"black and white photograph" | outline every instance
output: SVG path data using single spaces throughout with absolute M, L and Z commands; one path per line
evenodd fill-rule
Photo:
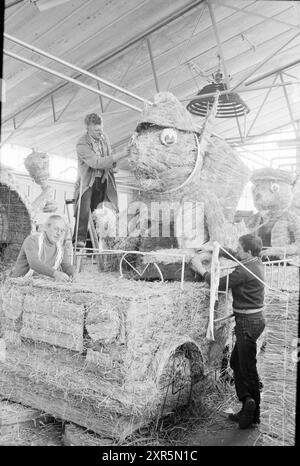
M 300 1 L 228 0 L 2 0 L 2 71 L 0 75 L 1 132 L 0 145 L 0 448 L 22 446 L 99 447 L 87 450 L 101 463 L 118 462 L 126 463 L 175 461 L 188 464 L 200 461 L 204 447 L 291 447 L 299 445 L 297 389 L 300 354 L 299 309 L 300 229 Z

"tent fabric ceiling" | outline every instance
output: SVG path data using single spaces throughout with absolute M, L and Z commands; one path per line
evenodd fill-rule
M 12 0 L 6 2 L 4 32 L 95 74 L 152 102 L 156 91 L 155 75 L 160 91 L 170 91 L 185 104 L 205 85 L 218 66 L 218 34 L 232 88 L 246 78 L 250 80 L 295 62 L 280 75 L 273 74 L 248 86 L 239 94 L 251 109 L 246 119 L 240 118 L 238 126 L 236 119 L 217 120 L 215 131 L 227 140 L 235 141 L 251 127 L 250 135 L 259 135 L 294 123 L 295 127 L 300 118 L 300 4 L 294 1 L 267 1 L 213 0 L 206 1 L 168 0 L 70 0 L 41 12 L 33 3 L 21 2 L 14 4 Z M 122 150 L 136 127 L 140 113 L 91 92 L 8 56 L 3 56 L 3 76 L 6 86 L 6 100 L 2 106 L 2 143 L 10 142 L 68 157 L 75 157 L 75 143 L 84 130 L 83 117 L 90 112 L 103 113 L 105 127 L 115 150 Z M 5 39 L 4 49 L 71 77 L 78 76 L 75 71 Z M 142 108 L 143 104 L 101 83 L 99 89 Z M 97 83 L 91 78 L 79 76 L 78 80 L 97 89 Z M 295 85 L 273 87 L 275 78 L 277 84 L 283 81 L 295 82 Z M 154 76 L 148 47 L 149 39 L 155 70 Z M 217 31 L 213 27 L 209 8 L 213 10 Z

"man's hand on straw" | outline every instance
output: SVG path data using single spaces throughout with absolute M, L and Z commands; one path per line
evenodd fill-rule
M 71 280 L 69 276 L 63 272 L 57 271 L 55 271 L 53 277 L 56 280 L 54 281 L 65 282 L 69 282 Z

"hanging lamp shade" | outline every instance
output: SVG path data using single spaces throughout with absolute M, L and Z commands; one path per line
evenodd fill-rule
M 215 98 L 214 94 L 215 94 L 217 90 L 222 91 L 227 90 L 227 85 L 222 82 L 216 82 L 207 85 L 196 94 L 199 96 L 190 101 L 186 108 L 193 114 L 204 117 L 212 106 Z M 217 118 L 232 118 L 246 115 L 251 110 L 236 92 L 230 92 L 225 94 L 221 94 L 219 97 L 218 108 L 216 115 Z M 205 96 L 208 94 L 212 94 L 213 95 Z

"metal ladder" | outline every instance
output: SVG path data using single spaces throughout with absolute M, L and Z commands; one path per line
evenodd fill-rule
M 93 250 L 99 252 L 99 243 L 97 234 L 92 217 L 91 211 L 90 210 L 88 226 L 88 231 L 92 245 L 92 250 L 84 248 L 80 250 L 80 253 L 76 249 L 74 244 L 73 251 L 73 262 L 76 268 L 76 272 L 79 273 L 81 268 L 82 257 L 92 255 Z M 67 210 L 68 221 L 71 226 L 71 216 L 69 206 L 75 204 L 75 199 L 65 199 L 65 203 Z M 96 260 L 99 271 L 104 271 L 104 266 L 103 259 L 100 254 L 96 254 Z

